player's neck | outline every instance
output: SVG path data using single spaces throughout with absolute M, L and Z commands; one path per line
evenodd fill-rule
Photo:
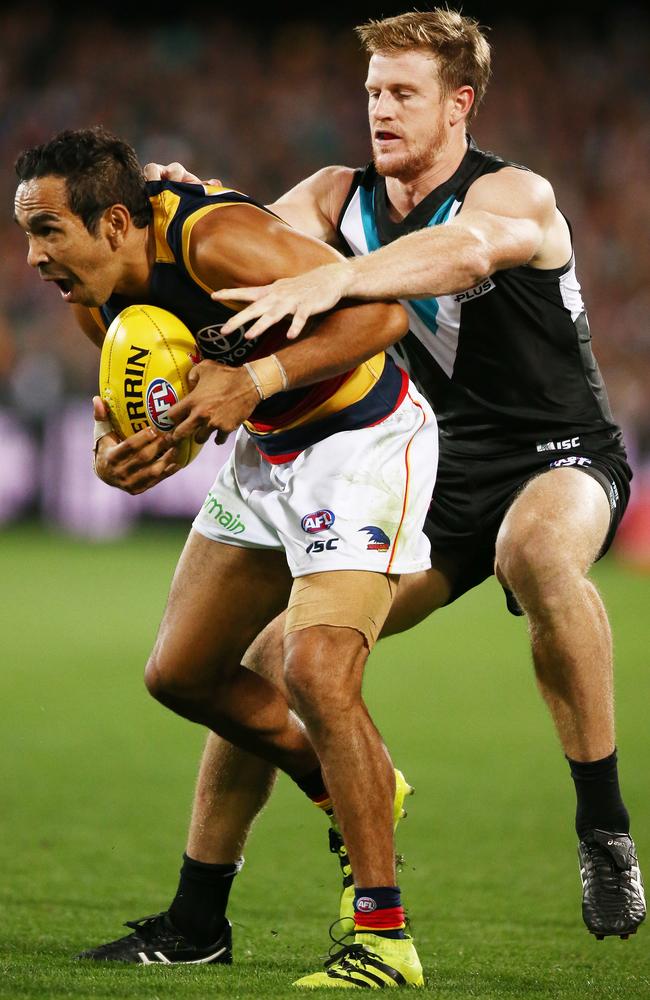
M 399 221 L 404 218 L 426 197 L 435 189 L 451 178 L 458 168 L 467 151 L 467 138 L 465 134 L 460 142 L 456 141 L 449 143 L 437 153 L 432 162 L 413 178 L 394 177 L 386 176 L 386 189 L 389 206 L 389 214 L 393 221 Z
M 115 293 L 134 302 L 145 301 L 148 294 L 156 255 L 153 226 L 149 226 L 144 229 L 134 229 L 127 243 L 123 248 L 123 258 L 120 278 L 114 289 Z

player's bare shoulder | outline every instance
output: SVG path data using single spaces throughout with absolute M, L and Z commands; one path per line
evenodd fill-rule
M 269 247 L 287 227 L 284 223 L 262 208 L 247 202 L 215 205 L 212 209 L 201 216 L 192 227 L 184 250 L 192 274 L 212 289 L 235 284 L 244 284 L 253 277 L 256 265 L 260 265 L 269 251 Z
M 321 169 L 296 185 L 274 203 L 268 207 L 292 226 L 333 245 L 336 245 L 338 220 L 353 181 L 355 172 L 353 168 L 339 165 L 331 165 Z
M 513 166 L 508 166 L 494 173 L 482 175 L 470 187 L 464 202 L 463 211 L 480 210 L 514 220 L 531 220 L 539 226 L 541 233 L 539 245 L 534 255 L 528 262 L 530 266 L 547 269 L 565 266 L 572 257 L 572 244 L 568 224 L 557 207 L 555 195 L 552 185 L 546 178 L 529 170 Z
M 191 272 L 203 287 L 211 291 L 226 287 L 265 285 L 279 278 L 292 276 L 339 258 L 337 254 L 320 240 L 293 228 L 268 210 L 247 202 L 217 206 L 203 215 L 192 228 L 186 251 Z

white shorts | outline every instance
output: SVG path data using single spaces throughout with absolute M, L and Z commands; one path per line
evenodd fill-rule
M 235 546 L 284 551 L 293 577 L 331 570 L 361 570 L 398 574 L 415 572 L 430 568 L 430 544 L 422 529 L 434 486 L 438 457 L 437 425 L 431 407 L 412 384 L 403 401 L 393 414 L 374 426 L 335 434 L 304 450 L 294 461 L 273 465 L 263 458 L 244 428 L 239 429 L 234 447 L 193 523 L 194 529 L 210 539 Z

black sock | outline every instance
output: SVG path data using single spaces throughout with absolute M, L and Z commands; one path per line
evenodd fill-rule
M 204 863 L 194 860 L 184 853 L 177 892 L 168 910 L 170 920 L 176 929 L 193 943 L 199 945 L 207 945 L 217 940 L 224 923 L 229 894 L 235 876 L 241 868 L 243 861 L 225 865 Z
M 610 832 L 629 833 L 629 815 L 620 794 L 617 766 L 617 753 L 616 748 L 610 756 L 594 762 L 576 762 L 567 757 L 575 785 L 577 798 L 576 829 L 578 836 L 582 839 L 589 830 L 596 828 Z
M 311 799 L 315 802 L 328 798 L 328 793 L 324 781 L 320 767 L 309 773 L 299 778 L 294 778 L 295 782 L 302 791 Z

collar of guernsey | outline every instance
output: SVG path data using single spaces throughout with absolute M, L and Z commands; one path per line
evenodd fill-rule
M 278 325 L 256 341 L 244 341 L 242 328 L 226 338 L 214 334 L 236 310 L 210 300 L 209 289 L 192 270 L 189 247 L 193 225 L 207 213 L 238 204 L 244 210 L 268 210 L 246 195 L 232 189 L 199 184 L 148 182 L 148 188 L 154 214 L 153 225 L 156 242 L 156 256 L 147 303 L 166 309 L 178 316 L 193 333 L 203 356 L 234 367 L 270 354 L 286 345 L 286 325 Z M 279 393 L 258 405 L 245 426 L 262 455 L 271 463 L 289 462 L 308 447 L 333 434 L 376 424 L 387 418 L 402 402 L 408 387 L 407 375 L 385 354 L 381 352 L 352 370 L 304 388 Z M 115 295 L 97 312 L 106 327 L 130 301 Z

